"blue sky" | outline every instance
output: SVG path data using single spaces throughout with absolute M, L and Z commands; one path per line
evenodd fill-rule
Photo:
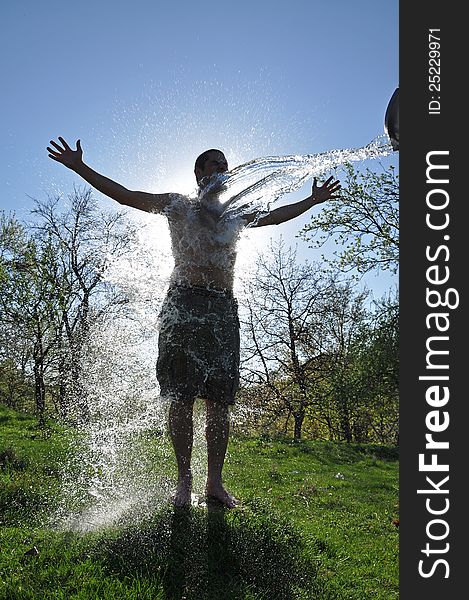
M 268 1 L 209 2 L 202 0 L 187 2 L 84 0 L 78 3 L 49 0 L 41 2 L 20 0 L 3 4 L 0 10 L 2 95 L 0 99 L 3 143 L 0 148 L 1 206 L 24 218 L 33 204 L 30 196 L 44 198 L 47 194 L 68 193 L 79 178 L 48 158 L 44 147 L 60 134 L 73 143 L 80 137 L 88 165 L 130 188 L 159 192 L 179 191 L 193 183 L 194 158 L 209 146 L 223 149 L 232 167 L 259 156 L 289 154 L 309 154 L 337 148 L 361 147 L 383 131 L 384 110 L 398 82 L 398 0 L 319 0 L 290 0 L 287 4 Z M 295 244 L 294 235 L 308 219 L 303 217 L 274 231 Z M 381 277 L 373 283 L 378 291 L 386 287 L 389 279 Z M 105 207 L 114 207 L 112 201 L 102 198 Z M 291 200 L 306 193 L 300 189 Z M 398 163 L 396 154 L 388 159 Z

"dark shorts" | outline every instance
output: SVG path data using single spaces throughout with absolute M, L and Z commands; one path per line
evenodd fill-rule
M 190 401 L 197 397 L 228 405 L 234 404 L 234 399 L 239 383 L 239 362 L 240 346 L 238 308 L 237 302 L 231 292 L 220 291 L 194 286 L 172 286 L 169 290 L 163 303 L 160 315 L 160 326 L 158 346 L 157 374 L 162 396 L 173 400 Z

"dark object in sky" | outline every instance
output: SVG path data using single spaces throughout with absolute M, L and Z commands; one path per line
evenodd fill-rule
M 399 150 L 399 88 L 396 88 L 388 104 L 385 115 L 385 130 L 390 139 L 393 150 L 395 151 Z

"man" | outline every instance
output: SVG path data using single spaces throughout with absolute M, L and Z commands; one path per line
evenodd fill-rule
M 193 433 L 193 405 L 197 396 L 206 400 L 206 433 L 208 460 L 206 491 L 207 500 L 217 502 L 231 509 L 239 502 L 223 487 L 222 472 L 227 448 L 229 429 L 229 406 L 233 404 L 238 385 L 239 351 L 239 325 L 236 300 L 232 294 L 236 255 L 236 243 L 241 229 L 249 224 L 256 227 L 282 223 L 298 216 L 316 204 L 336 198 L 341 185 L 331 177 L 319 188 L 315 178 L 311 196 L 299 202 L 277 208 L 264 215 L 252 213 L 233 220 L 223 216 L 223 209 L 216 192 L 207 185 L 214 174 L 228 172 L 228 163 L 222 151 L 215 149 L 208 150 L 197 158 L 194 172 L 201 193 L 195 199 L 172 193 L 156 194 L 130 190 L 96 172 L 84 163 L 80 139 L 76 144 L 76 150 L 72 149 L 63 138 L 58 137 L 60 144 L 52 141 L 47 149 L 51 158 L 73 170 L 97 190 L 124 205 L 148 212 L 165 214 L 170 228 L 174 265 L 167 294 L 161 310 L 157 372 L 162 396 L 170 399 L 169 428 L 178 466 L 178 482 L 173 504 L 180 507 L 190 505 L 192 485 L 191 460 Z

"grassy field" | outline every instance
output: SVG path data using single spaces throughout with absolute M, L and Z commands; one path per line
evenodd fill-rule
M 176 511 L 167 502 L 136 524 L 130 520 L 106 529 L 83 534 L 47 526 L 47 518 L 59 500 L 61 464 L 70 456 L 70 434 L 53 424 L 44 429 L 38 429 L 34 417 L 0 408 L 1 437 L 0 442 L 0 598 L 7 600 L 52 599 L 250 600 L 330 599 L 339 600 L 390 600 L 398 598 L 398 457 L 397 448 L 305 441 L 298 443 L 277 440 L 232 438 L 224 472 L 227 485 L 243 503 L 231 512 L 197 507 Z

